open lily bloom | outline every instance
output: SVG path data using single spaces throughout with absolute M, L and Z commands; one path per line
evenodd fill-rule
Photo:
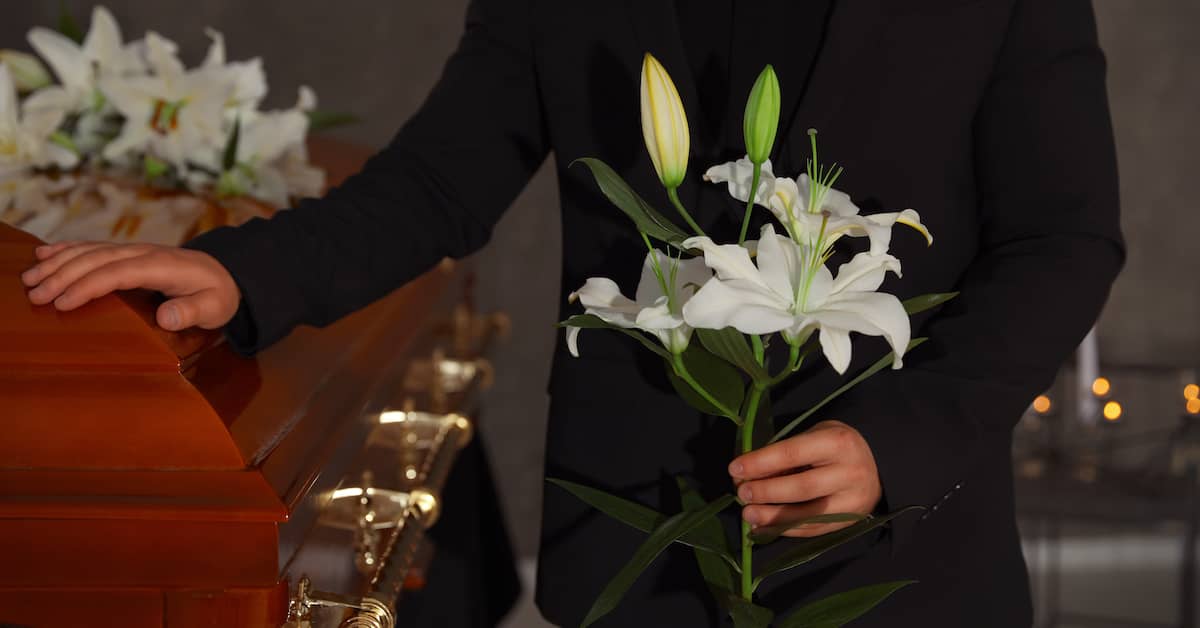
M 200 163 L 212 169 L 228 138 L 223 125 L 223 112 L 235 90 L 236 76 L 223 72 L 213 72 L 204 68 L 186 72 L 176 55 L 176 45 L 152 32 L 145 38 L 146 60 L 155 74 L 123 77 L 110 76 L 101 79 L 100 86 L 113 105 L 126 119 L 119 136 L 105 147 L 104 156 L 108 159 L 119 159 L 131 151 L 145 151 L 175 166 L 185 174 L 190 163 Z
M 570 301 L 579 300 L 587 313 L 595 316 L 614 326 L 629 329 L 639 329 L 655 335 L 671 353 L 680 353 L 686 349 L 690 340 L 692 327 L 685 323 L 682 312 L 696 291 L 710 280 L 712 274 L 702 258 L 675 259 L 656 250 L 646 256 L 634 300 L 622 295 L 616 283 L 607 278 L 591 278 L 577 291 L 568 296 Z M 567 327 L 567 342 L 571 354 L 579 357 L 577 341 L 580 328 Z
M 860 253 L 839 268 L 836 278 L 825 265 L 822 251 L 777 234 L 771 224 L 764 226 L 757 247 L 757 267 L 751 259 L 747 248 L 737 245 L 719 245 L 704 237 L 689 238 L 683 245 L 704 251 L 704 261 L 716 274 L 683 307 L 683 319 L 690 327 L 716 329 L 733 327 L 746 334 L 781 333 L 790 344 L 801 343 L 819 329 L 819 342 L 828 361 L 840 374 L 845 372 L 851 360 L 850 332 L 884 337 L 896 354 L 894 368 L 900 368 L 911 334 L 908 317 L 900 301 L 893 295 L 877 292 L 887 272 L 900 273 L 900 262 L 892 255 Z
M 65 168 L 73 167 L 77 161 L 77 156 L 66 148 L 49 140 L 65 116 L 64 110 L 45 107 L 21 111 L 17 101 L 17 93 L 7 66 L 0 64 L 0 179 L 20 175 L 34 167 L 57 166 Z
M 769 161 L 764 164 L 755 203 L 769 209 L 783 225 L 794 240 L 816 246 L 818 237 L 823 233 L 827 245 L 843 236 L 869 237 L 871 252 L 878 255 L 888 251 L 893 225 L 902 224 L 917 230 L 932 244 L 932 236 L 920 220 L 919 214 L 910 208 L 902 211 L 863 215 L 847 194 L 831 187 L 820 185 L 814 191 L 812 181 L 806 173 L 795 179 L 773 177 Z M 752 176 L 752 165 L 747 157 L 711 167 L 704 175 L 705 180 L 716 183 L 726 183 L 729 192 L 735 199 L 744 202 L 748 199 Z
M 61 84 L 47 88 L 30 97 L 51 100 L 64 106 L 72 113 L 100 109 L 105 101 L 96 91 L 98 79 L 105 75 L 118 75 L 145 72 L 137 44 L 123 45 L 118 24 L 110 12 L 100 5 L 93 9 L 91 25 L 82 45 L 53 30 L 40 27 L 32 29 L 28 37 L 31 46 L 51 67 Z

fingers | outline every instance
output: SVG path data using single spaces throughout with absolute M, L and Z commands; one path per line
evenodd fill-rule
M 835 498 L 823 498 L 808 503 L 788 505 L 753 505 L 743 508 L 743 518 L 756 529 L 771 528 L 778 526 L 791 526 L 782 532 L 782 536 L 807 538 L 826 534 L 853 525 L 853 521 L 822 523 L 800 523 L 805 520 L 822 515 L 848 513 L 855 513 L 852 507 L 842 504 L 843 500 Z
M 171 331 L 175 331 L 195 326 L 207 329 L 214 329 L 222 326 L 226 321 L 223 315 L 223 302 L 215 289 L 207 289 L 193 295 L 175 298 L 164 303 L 157 309 L 156 320 L 161 328 Z
M 37 286 L 60 269 L 63 265 L 84 254 L 98 249 L 112 247 L 112 244 L 100 242 L 87 242 L 65 247 L 24 272 L 21 276 L 23 283 L 30 287 Z
M 738 497 L 744 504 L 789 504 L 814 500 L 834 494 L 855 484 L 857 480 L 853 468 L 841 465 L 832 465 L 812 468 L 801 472 L 760 480 L 743 482 L 738 489 Z
M 82 246 L 65 250 L 51 260 L 60 264 L 57 270 L 39 280 L 37 287 L 30 291 L 30 300 L 36 304 L 45 304 L 58 298 L 65 290 L 79 279 L 96 269 L 115 261 L 143 255 L 144 249 L 134 246 L 99 245 L 89 248 Z M 67 258 L 64 264 L 61 258 Z
M 94 299 L 115 291 L 142 288 L 154 290 L 171 295 L 186 295 L 188 291 L 180 289 L 189 286 L 191 269 L 174 264 L 162 256 L 147 254 L 117 260 L 92 269 L 67 287 L 54 302 L 55 308 L 65 311 L 75 309 Z
M 850 444 L 847 437 L 841 430 L 825 429 L 814 429 L 799 435 L 785 439 L 734 459 L 729 466 L 729 474 L 736 479 L 755 479 L 773 476 L 805 466 L 822 464 L 834 460 L 838 454 Z
M 66 248 L 80 243 L 77 241 L 64 241 L 62 242 L 42 245 L 35 248 L 35 255 L 38 260 L 43 260 Z

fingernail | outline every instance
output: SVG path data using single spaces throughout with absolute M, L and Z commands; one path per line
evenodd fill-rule
M 42 287 L 39 286 L 29 291 L 28 295 L 32 299 L 37 299 L 41 297 L 44 291 Z
M 759 521 L 759 517 L 755 511 L 748 509 L 743 509 L 743 520 L 752 525 L 756 525 Z
M 741 462 L 732 462 L 729 467 L 729 473 L 733 476 L 740 477 L 743 472 L 744 468 Z
M 57 298 L 53 302 L 56 309 L 64 309 L 69 303 L 69 301 L 65 295 Z
M 39 253 L 44 251 L 48 249 L 48 245 L 40 245 L 36 247 L 35 248 L 35 252 Z
M 179 324 L 179 316 L 176 307 L 171 306 L 164 309 L 164 317 L 167 329 L 176 329 Z
M 744 502 L 748 502 L 752 500 L 753 496 L 752 492 L 748 485 L 744 485 L 738 489 L 738 494 L 740 499 Z

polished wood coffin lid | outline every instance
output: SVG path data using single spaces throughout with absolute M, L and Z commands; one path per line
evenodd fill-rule
M 0 518 L 95 518 L 251 521 L 285 521 L 317 477 L 342 436 L 367 429 L 358 418 L 381 409 L 381 373 L 401 355 L 411 352 L 437 312 L 448 310 L 459 273 L 448 265 L 437 268 L 376 303 L 322 330 L 303 328 L 251 359 L 237 356 L 213 333 L 170 334 L 152 324 L 157 300 L 150 294 L 109 295 L 70 313 L 29 304 L 18 275 L 32 264 L 38 239 L 0 223 Z M 312 147 L 314 160 L 326 168 L 334 184 L 358 169 L 368 153 L 333 141 L 317 142 Z

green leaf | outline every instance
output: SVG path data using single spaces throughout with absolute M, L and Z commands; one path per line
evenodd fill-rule
M 614 519 L 643 532 L 652 532 L 668 519 L 666 515 L 637 503 L 615 496 L 603 491 L 561 479 L 547 478 L 546 481 L 569 492 L 582 501 Z M 737 565 L 723 538 L 718 542 L 710 542 L 710 538 L 697 531 L 688 533 L 675 541 L 719 556 L 733 566 Z
M 153 180 L 165 175 L 169 171 L 170 167 L 168 163 L 158 159 L 152 155 L 146 154 L 143 159 L 143 168 L 144 176 L 149 180 Z
M 950 293 L 932 293 L 919 296 L 908 299 L 902 302 L 905 311 L 910 315 L 924 311 L 940 305 L 958 296 L 959 292 L 952 292 Z
M 684 365 L 694 380 L 719 402 L 732 411 L 737 412 L 740 408 L 745 394 L 744 383 L 741 375 L 733 366 L 711 354 L 697 343 L 689 343 L 689 347 L 680 355 Z M 726 416 L 723 412 L 698 393 L 690 384 L 674 371 L 673 365 L 668 364 L 666 369 L 668 378 L 679 395 L 694 408 L 706 414 L 717 416 Z
M 703 509 L 682 512 L 669 518 L 654 530 L 637 550 L 629 561 L 606 586 L 594 603 L 580 627 L 585 628 L 613 610 L 633 583 L 663 550 L 680 538 L 735 502 L 735 496 L 727 495 L 710 502 Z
M 767 577 L 812 561 L 826 552 L 882 526 L 899 516 L 913 510 L 922 510 L 921 506 L 910 506 L 882 516 L 868 518 L 844 529 L 820 536 L 800 541 L 768 562 L 763 567 L 760 574 L 755 578 L 755 586 Z
M 755 528 L 751 535 L 751 540 L 757 544 L 765 544 L 774 541 L 785 532 L 805 525 L 837 523 L 852 523 L 864 520 L 868 516 L 855 513 L 830 513 L 800 519 L 792 521 L 782 521 L 774 525 Z
M 334 112 L 318 110 L 311 110 L 307 112 L 308 122 L 308 132 L 314 132 L 321 131 L 350 124 L 358 123 L 361 119 L 354 114 L 342 112 Z
M 837 628 L 865 614 L 896 591 L 917 581 L 905 580 L 866 586 L 841 593 L 811 603 L 799 609 L 778 624 L 778 628 Z
M 58 21 L 58 29 L 60 33 L 78 44 L 82 44 L 85 37 L 83 32 L 73 15 L 67 8 L 64 2 L 60 2 L 60 9 Z
M 895 357 L 894 353 L 890 352 L 853 379 L 837 389 L 815 405 L 782 428 L 769 442 L 776 442 L 783 438 L 816 412 L 829 403 L 855 386 L 893 363 Z M 927 340 L 927 338 L 917 338 L 910 341 L 905 352 L 909 352 Z
M 555 324 L 559 327 L 578 327 L 582 329 L 609 329 L 623 333 L 637 340 L 647 348 L 669 361 L 672 359 L 672 354 L 668 351 L 657 341 L 636 330 L 623 328 L 609 323 L 594 315 L 589 314 L 573 315 L 566 320 Z
M 634 222 L 638 230 L 653 238 L 673 245 L 682 249 L 682 241 L 690 236 L 642 199 L 615 171 L 601 160 L 593 158 L 579 158 L 570 164 L 581 163 L 588 167 L 601 191 L 611 202 Z
M 235 123 L 224 150 L 222 162 L 222 167 L 223 171 L 228 171 L 233 169 L 237 162 L 237 158 L 238 146 L 240 138 L 240 116 L 235 119 Z
M 730 564 L 714 553 L 697 548 L 692 548 L 704 579 L 714 591 L 733 591 L 736 578 Z M 724 528 L 715 516 L 702 523 L 691 535 L 714 547 L 725 547 L 732 561 L 732 554 L 729 550 Z M 685 511 L 696 511 L 705 507 L 705 502 L 696 490 L 692 488 L 682 476 L 676 476 L 676 482 L 680 492 L 681 505 Z
M 760 381 L 766 379 L 768 375 L 765 370 L 756 360 L 752 349 L 742 333 L 731 327 L 719 330 L 703 329 L 694 330 L 702 345 L 713 354 L 740 368 L 752 378 Z
M 733 620 L 735 628 L 768 628 L 774 617 L 774 613 L 771 609 L 760 606 L 746 600 L 739 596 L 728 591 L 722 591 L 717 601 L 719 606 L 725 609 Z

